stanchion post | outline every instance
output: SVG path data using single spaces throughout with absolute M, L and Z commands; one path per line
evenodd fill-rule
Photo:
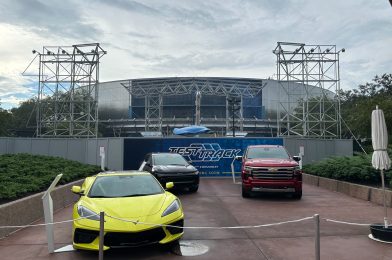
M 235 179 L 234 164 L 234 163 L 236 159 L 234 156 L 232 163 L 231 161 L 231 168 L 233 181 L 234 185 L 236 183 Z
M 103 251 L 104 243 L 104 221 L 105 223 L 104 216 L 104 212 L 100 212 L 100 224 L 99 241 L 99 260 L 103 260 L 103 255 L 104 249 Z
M 101 170 L 104 171 L 105 171 L 105 147 L 100 147 L 100 151 L 101 165 Z
M 300 159 L 299 164 L 300 169 L 302 170 L 303 164 L 304 148 L 304 147 L 302 144 L 299 148 L 299 155 Z
M 44 211 L 44 215 L 46 227 L 47 240 L 49 253 L 53 253 L 55 251 L 54 246 L 54 240 L 53 219 L 53 201 L 51 197 L 51 192 L 55 187 L 61 178 L 63 174 L 58 174 L 47 190 L 42 197 L 43 207 Z
M 314 215 L 315 225 L 315 258 L 316 260 L 320 260 L 320 222 L 319 215 L 317 214 Z

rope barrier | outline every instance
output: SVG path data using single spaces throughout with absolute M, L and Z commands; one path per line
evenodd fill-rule
M 169 227 L 173 228 L 194 229 L 245 229 L 254 228 L 267 227 L 299 222 L 311 219 L 314 217 L 307 217 L 299 219 L 279 222 L 273 223 L 256 225 L 234 226 L 215 227 L 211 226 L 198 226 L 200 227 L 192 226 L 184 227 L 167 224 L 161 224 L 145 222 L 121 218 L 109 215 L 105 213 L 105 216 L 120 221 L 132 223 L 136 225 L 140 224 L 145 225 L 157 227 Z M 16 225 L 14 226 L 0 226 L 0 229 L 15 228 L 37 227 L 40 226 L 53 225 L 67 223 L 75 221 L 89 218 L 93 216 L 98 216 L 96 215 L 91 215 L 89 216 L 76 218 L 76 219 L 62 221 L 45 224 Z M 325 218 L 321 218 L 326 221 L 341 224 L 353 225 L 360 226 L 369 226 L 372 224 L 358 223 L 348 222 L 331 219 Z
M 50 225 L 61 224 L 75 221 L 83 219 L 86 219 L 93 216 L 98 216 L 96 215 L 89 215 L 91 216 L 82 217 L 71 220 L 67 220 L 63 221 L 41 224 L 24 225 L 18 226 L 0 226 L 0 229 L 13 228 L 21 228 L 32 227 L 43 226 Z
M 285 224 L 298 222 L 310 219 L 313 219 L 313 215 L 312 217 L 307 217 L 295 220 L 292 220 L 281 222 L 266 224 L 257 225 L 249 226 L 236 226 L 216 227 L 207 226 L 191 227 L 184 227 L 172 225 L 162 224 L 151 223 L 132 220 L 125 219 L 112 216 L 105 214 L 107 217 L 125 222 L 129 222 L 135 224 L 135 225 L 139 224 L 152 226 L 159 227 L 184 228 L 182 229 L 242 229 L 255 228 L 266 227 Z
M 352 225 L 361 226 L 369 226 L 372 224 L 366 224 L 358 223 L 348 222 L 335 220 L 326 218 L 321 218 L 324 220 L 328 222 L 330 222 L 342 224 Z

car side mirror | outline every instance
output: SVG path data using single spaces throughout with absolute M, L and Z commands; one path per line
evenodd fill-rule
M 167 182 L 166 185 L 165 184 L 167 190 L 173 188 L 174 187 L 174 183 L 172 182 Z
M 82 186 L 72 186 L 71 191 L 76 194 L 80 195 L 84 195 L 83 192 L 84 192 L 81 187 Z
M 298 162 L 302 159 L 298 156 L 293 156 L 293 160 L 297 162 Z
M 240 161 L 242 161 L 243 157 L 241 156 L 235 156 L 235 160 Z

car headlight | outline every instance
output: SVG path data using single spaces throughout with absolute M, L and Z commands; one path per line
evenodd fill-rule
M 197 171 L 194 172 L 195 175 L 199 175 L 199 172 Z
M 245 166 L 244 169 L 245 173 L 250 174 L 251 174 L 252 168 L 247 166 Z
M 162 217 L 166 216 L 180 209 L 180 204 L 177 198 L 176 200 L 171 203 L 162 214 L 161 218 Z
M 84 217 L 88 219 L 98 221 L 100 220 L 100 216 L 96 213 L 89 209 L 81 205 L 80 204 L 77 208 L 77 213 L 78 211 L 79 216 Z
M 302 171 L 299 166 L 295 166 L 294 169 L 294 173 L 293 171 L 294 175 L 293 175 L 297 180 L 298 181 L 302 181 Z

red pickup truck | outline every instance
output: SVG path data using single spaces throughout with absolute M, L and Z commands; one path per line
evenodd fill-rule
M 297 199 L 301 199 L 302 195 L 302 172 L 298 164 L 300 157 L 296 156 L 291 157 L 285 148 L 285 147 L 277 145 L 255 145 L 253 146 L 248 146 L 244 156 L 237 156 L 236 160 L 242 161 L 242 168 L 241 172 L 242 182 L 242 196 L 246 198 L 250 197 L 253 192 L 270 192 L 291 193 L 293 198 Z

